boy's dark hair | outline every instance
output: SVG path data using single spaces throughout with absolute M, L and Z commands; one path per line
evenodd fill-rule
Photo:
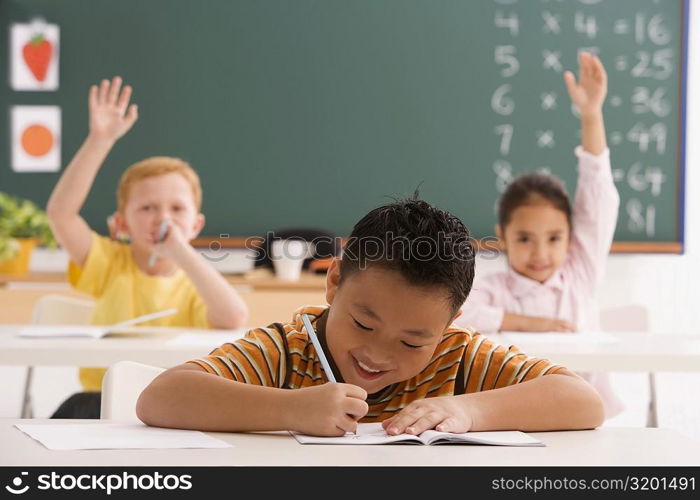
M 531 204 L 533 200 L 539 197 L 550 203 L 556 209 L 561 211 L 565 214 L 570 228 L 572 224 L 572 211 L 569 198 L 563 183 L 560 179 L 552 175 L 541 172 L 530 172 L 516 177 L 508 186 L 500 198 L 498 208 L 498 219 L 502 230 L 506 227 L 514 210 L 524 205 Z
M 411 198 L 399 200 L 372 210 L 355 225 L 343 251 L 340 267 L 340 283 L 351 274 L 371 266 L 378 266 L 399 272 L 407 281 L 418 286 L 442 288 L 448 296 L 453 314 L 462 306 L 471 289 L 474 276 L 474 251 L 468 230 L 459 218 L 445 211 L 441 210 L 417 198 L 417 193 Z

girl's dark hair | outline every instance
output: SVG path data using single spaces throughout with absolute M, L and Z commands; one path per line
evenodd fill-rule
M 354 227 L 343 250 L 340 271 L 341 284 L 351 274 L 372 266 L 398 271 L 407 281 L 417 286 L 434 287 L 447 294 L 454 315 L 465 301 L 471 289 L 474 276 L 474 251 L 468 230 L 459 218 L 420 199 L 415 194 L 412 198 L 401 200 L 376 208 L 363 217 Z
M 542 172 L 531 172 L 516 177 L 508 186 L 500 198 L 498 208 L 498 218 L 500 226 L 503 230 L 509 222 L 513 211 L 523 205 L 531 204 L 534 198 L 540 197 L 548 202 L 556 209 L 561 211 L 565 214 L 570 228 L 572 223 L 572 212 L 569 198 L 563 183 L 559 178 Z

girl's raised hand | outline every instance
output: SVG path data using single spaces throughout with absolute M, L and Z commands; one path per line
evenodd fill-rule
M 601 112 L 607 91 L 607 75 L 604 67 L 598 57 L 588 53 L 583 52 L 579 54 L 579 80 L 577 83 L 575 77 L 571 71 L 564 72 L 564 78 L 567 89 L 570 96 L 582 116 L 590 115 Z
M 99 139 L 115 141 L 122 137 L 133 125 L 137 119 L 137 104 L 129 104 L 132 88 L 128 85 L 121 89 L 122 79 L 117 76 L 111 81 L 104 79 L 99 86 L 95 85 L 91 86 L 89 93 L 90 135 Z

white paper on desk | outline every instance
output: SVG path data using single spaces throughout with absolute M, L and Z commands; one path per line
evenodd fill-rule
M 212 437 L 198 431 L 158 428 L 136 423 L 98 423 L 64 424 L 14 424 L 18 429 L 39 442 L 49 449 L 54 450 L 113 449 L 170 449 L 193 448 L 224 448 L 233 447 L 229 443 Z
M 619 342 L 619 338 L 604 332 L 569 333 L 555 332 L 527 333 L 506 331 L 499 334 L 496 339 L 501 338 L 507 342 L 517 345 L 521 344 L 546 344 L 551 345 L 556 344 L 579 345 L 589 345 L 610 344 Z
M 226 333 L 192 333 L 180 334 L 166 342 L 167 345 L 176 346 L 196 346 L 209 347 L 213 349 L 227 343 L 233 342 L 245 336 L 248 330 L 243 329 L 230 331 Z

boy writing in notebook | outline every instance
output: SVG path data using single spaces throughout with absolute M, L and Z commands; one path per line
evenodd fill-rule
M 118 210 L 113 219 L 119 234 L 129 237 L 129 244 L 118 242 L 95 233 L 80 215 L 80 210 L 103 162 L 114 145 L 137 121 L 137 108 L 135 104 L 129 105 L 132 89 L 128 86 L 121 88 L 121 79 L 116 77 L 111 81 L 103 80 L 99 86 L 92 86 L 89 92 L 89 135 L 61 177 L 48 202 L 47 213 L 55 236 L 70 258 L 68 277 L 74 288 L 93 296 L 96 300 L 92 323 L 99 325 L 112 324 L 138 316 L 171 308 L 178 308 L 175 314 L 150 323 L 154 325 L 233 329 L 243 327 L 247 316 L 247 306 L 226 280 L 203 259 L 189 243 L 204 226 L 204 217 L 201 213 L 201 188 L 197 174 L 187 163 L 177 158 L 165 157 L 148 158 L 129 167 L 122 176 L 117 191 Z M 81 383 L 86 391 L 100 391 L 104 368 L 84 369 L 80 371 Z M 62 416 L 89 417 L 93 414 Z M 99 413 L 99 406 L 91 408 Z
M 564 367 L 520 353 L 517 348 L 498 345 L 479 334 L 452 325 L 471 288 L 474 272 L 474 254 L 465 225 L 456 217 L 415 198 L 376 208 L 355 225 L 341 259 L 334 261 L 327 275 L 326 298 L 329 306 L 304 306 L 295 312 L 290 322 L 249 330 L 244 338 L 222 345 L 206 356 L 170 369 L 157 377 L 142 393 L 136 406 L 139 419 L 153 426 L 220 431 L 290 430 L 322 436 L 339 436 L 356 430 L 358 422 L 381 422 L 388 434 L 418 434 L 428 429 L 450 432 L 511 429 L 527 431 L 595 428 L 603 421 L 603 408 L 598 394 L 588 383 Z M 333 377 L 325 371 L 302 318 L 308 315 Z

